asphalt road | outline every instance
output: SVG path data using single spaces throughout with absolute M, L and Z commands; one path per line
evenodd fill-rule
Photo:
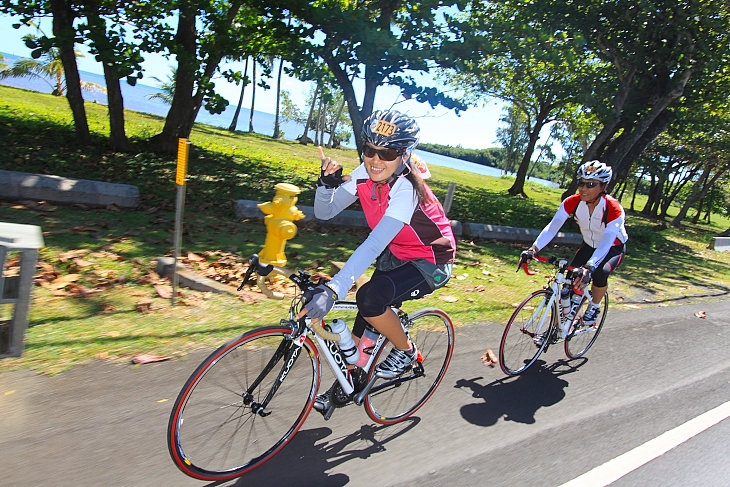
M 355 406 L 339 409 L 328 423 L 314 412 L 291 443 L 271 461 L 242 478 L 221 485 L 354 486 L 428 485 L 560 486 L 730 400 L 730 300 L 718 302 L 610 312 L 601 335 L 585 359 L 566 362 L 561 346 L 552 347 L 534 367 L 520 377 L 506 378 L 498 368 L 484 367 L 478 358 L 487 347 L 497 350 L 501 327 L 496 324 L 458 328 L 455 353 L 447 375 L 431 400 L 413 418 L 393 427 L 371 424 L 364 411 Z M 204 355 L 201 351 L 182 360 L 133 367 L 100 363 L 79 366 L 57 377 L 43 377 L 26 371 L 0 372 L 0 486 L 206 486 L 180 473 L 168 457 L 165 435 L 170 408 L 182 384 Z M 730 486 L 730 422 L 727 418 L 616 481 L 614 486 Z M 704 320 L 695 316 L 697 311 L 706 311 Z

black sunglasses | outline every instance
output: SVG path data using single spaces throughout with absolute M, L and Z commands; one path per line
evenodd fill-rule
M 401 155 L 401 151 L 393 148 L 376 149 L 371 146 L 366 144 L 363 148 L 363 155 L 366 157 L 373 157 L 377 154 L 380 159 L 384 161 L 392 161 Z
M 581 187 L 586 186 L 584 187 L 590 188 L 594 188 L 600 184 L 602 184 L 598 181 L 578 181 L 578 186 Z

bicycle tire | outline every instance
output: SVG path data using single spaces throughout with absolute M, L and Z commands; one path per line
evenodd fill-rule
M 605 293 L 603 300 L 601 315 L 592 327 L 582 327 L 581 318 L 588 304 L 587 299 L 583 300 L 570 327 L 568 334 L 564 343 L 564 348 L 566 356 L 571 359 L 576 359 L 582 357 L 591 347 L 595 342 L 600 332 L 605 320 L 608 309 L 609 300 L 608 299 L 608 293 Z
M 321 378 L 321 371 L 318 350 L 309 337 L 304 340 L 298 354 L 288 361 L 291 367 L 265 410 L 269 413 L 266 417 L 256 413 L 243 401 L 244 393 L 257 378 L 273 356 L 277 346 L 288 347 L 296 346 L 285 336 L 292 331 L 286 327 L 272 326 L 249 331 L 228 342 L 207 357 L 196 369 L 182 388 L 171 411 L 167 434 L 168 448 L 173 461 L 182 472 L 200 480 L 217 481 L 235 478 L 259 466 L 272 457 L 290 441 L 305 421 L 312 407 Z M 284 366 L 283 357 L 278 357 L 268 373 L 252 391 L 254 401 L 261 403 Z
M 550 291 L 542 289 L 532 293 L 518 305 L 506 325 L 500 342 L 499 355 L 499 361 L 502 371 L 508 375 L 517 375 L 528 369 L 537 359 L 548 344 L 552 329 L 556 319 L 556 305 L 547 306 L 551 295 Z M 543 322 L 540 330 L 540 323 L 548 309 L 550 314 Z M 545 334 L 542 343 L 538 343 L 538 336 Z
M 379 380 L 365 399 L 364 406 L 369 418 L 378 423 L 388 425 L 403 421 L 417 411 L 432 395 L 444 377 L 453 354 L 454 340 L 454 331 L 452 322 L 446 312 L 438 309 L 422 309 L 410 315 L 411 326 L 407 328 L 410 339 L 416 344 L 420 354 L 418 363 L 406 370 L 399 378 L 391 380 Z M 368 381 L 375 372 L 375 365 L 385 359 L 392 348 L 391 344 L 387 341 L 377 354 L 368 375 Z

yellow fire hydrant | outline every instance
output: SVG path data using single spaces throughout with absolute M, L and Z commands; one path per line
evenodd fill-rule
M 272 201 L 263 203 L 257 205 L 266 216 L 264 220 L 267 230 L 264 247 L 259 255 L 260 261 L 278 266 L 285 266 L 287 261 L 284 251 L 286 241 L 296 236 L 297 228 L 293 221 L 302 219 L 306 216 L 295 206 L 298 199 L 297 195 L 302 191 L 297 186 L 287 183 L 279 183 L 275 185 L 276 192 Z

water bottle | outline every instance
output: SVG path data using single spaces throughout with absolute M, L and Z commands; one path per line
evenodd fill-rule
M 571 307 L 570 298 L 570 290 L 571 292 L 570 286 L 564 285 L 561 290 L 560 295 L 560 303 L 562 314 L 565 318 L 569 315 Z
M 359 367 L 364 368 L 370 359 L 374 347 L 380 335 L 380 333 L 368 324 L 366 327 L 358 345 L 358 350 L 360 355 L 357 364 Z
M 349 364 L 353 364 L 357 363 L 360 356 L 359 350 L 355 344 L 351 331 L 344 321 L 340 319 L 335 319 L 330 326 L 332 331 L 341 337 L 338 341 L 339 347 L 345 359 Z
M 574 287 L 574 293 L 571 298 L 570 302 L 571 302 L 570 312 L 566 318 L 566 323 L 570 323 L 577 312 L 581 302 L 583 298 L 583 293 L 581 290 L 580 294 L 576 292 Z

